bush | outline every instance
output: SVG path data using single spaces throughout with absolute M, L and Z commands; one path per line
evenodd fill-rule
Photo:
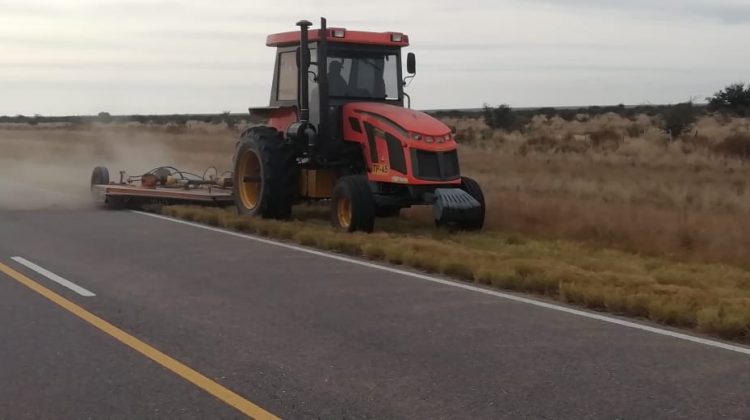
M 494 108 L 486 104 L 485 103 L 483 110 L 483 117 L 486 125 L 494 129 L 501 129 L 510 132 L 520 130 L 522 130 L 530 120 L 530 117 L 520 115 L 512 110 L 510 106 L 504 104 Z
M 226 124 L 228 128 L 233 129 L 236 123 L 236 122 L 234 118 L 233 119 L 230 111 L 223 111 L 221 114 L 221 121 L 222 121 Z
M 714 94 L 714 96 L 707 99 L 709 103 L 709 110 L 721 112 L 732 113 L 741 116 L 746 116 L 750 115 L 750 84 L 746 88 L 744 83 L 734 83 Z
M 589 137 L 591 141 L 594 146 L 598 147 L 602 145 L 607 142 L 614 142 L 616 143 L 622 140 L 622 136 L 618 132 L 611 128 L 602 128 L 595 131 L 589 133 Z
M 641 136 L 645 131 L 640 125 L 641 124 L 633 123 L 626 128 L 626 132 L 628 136 L 629 137 L 633 138 L 637 138 Z
M 664 110 L 662 117 L 663 125 L 662 127 L 666 133 L 670 135 L 672 139 L 676 139 L 686 132 L 695 122 L 697 118 L 697 110 L 691 101 L 670 106 Z
M 551 135 L 541 133 L 543 134 L 537 134 L 529 137 L 526 142 L 525 145 L 536 151 L 549 151 L 554 150 L 558 146 L 559 142 L 556 138 Z
M 715 150 L 720 153 L 730 156 L 742 158 L 750 158 L 750 133 L 737 133 L 725 138 L 723 141 L 716 145 Z

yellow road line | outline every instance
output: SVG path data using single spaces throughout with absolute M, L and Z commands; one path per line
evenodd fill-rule
M 243 413 L 255 419 L 279 419 L 277 417 L 254 404 L 238 394 L 226 388 L 200 373 L 102 319 L 67 299 L 0 262 L 0 271 L 15 280 L 65 309 L 162 366 L 166 368 Z

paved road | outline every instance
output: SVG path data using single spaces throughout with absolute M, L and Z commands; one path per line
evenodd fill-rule
M 634 418 L 750 418 L 750 355 L 707 346 L 367 267 L 127 212 L 83 211 L 0 212 L 0 262 L 274 414 L 284 418 L 410 418 Z M 240 418 L 240 412 L 7 275 L 0 272 L 0 418 L 100 419 L 105 418 Z M 83 297 L 10 259 L 18 255 L 97 294 L 93 297 Z

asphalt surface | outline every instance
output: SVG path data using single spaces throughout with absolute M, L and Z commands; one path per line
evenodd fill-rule
M 750 418 L 750 356 L 375 269 L 127 212 L 89 211 L 0 212 L 0 261 L 281 418 L 353 419 L 562 418 L 689 419 Z M 0 419 L 241 418 L 241 413 L 0 272 Z M 93 297 L 81 296 L 10 260 L 19 255 L 97 294 Z

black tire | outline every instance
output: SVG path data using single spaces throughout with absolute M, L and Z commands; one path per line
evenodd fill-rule
M 371 233 L 374 227 L 375 213 L 375 203 L 368 179 L 365 175 L 351 175 L 342 177 L 338 180 L 334 188 L 331 207 L 331 222 L 333 227 L 338 230 L 349 232 L 361 231 Z
M 95 167 L 92 173 L 90 183 L 91 189 L 95 185 L 109 185 L 110 181 L 109 173 L 107 168 L 102 166 L 97 166 L 99 167 Z
M 461 188 L 465 191 L 480 203 L 480 207 L 472 212 L 471 217 L 461 222 L 458 227 L 459 229 L 472 231 L 473 230 L 481 230 L 483 227 L 485 219 L 485 199 L 480 186 L 474 179 L 467 177 L 461 177 Z
M 401 207 L 383 206 L 385 207 L 376 207 L 376 212 L 375 210 L 376 217 L 389 218 L 396 218 L 400 216 Z
M 288 219 L 291 215 L 291 210 L 298 193 L 299 168 L 296 162 L 293 148 L 286 143 L 281 133 L 270 127 L 254 127 L 244 132 L 238 144 L 234 159 L 234 184 L 233 188 L 235 204 L 239 213 L 245 215 L 260 216 L 264 218 L 281 219 Z
M 104 193 L 94 189 L 95 185 L 106 185 L 110 183 L 108 168 L 99 166 L 92 171 L 90 182 L 90 192 L 92 201 L 97 206 L 103 207 L 105 206 L 109 207 L 108 199 Z

